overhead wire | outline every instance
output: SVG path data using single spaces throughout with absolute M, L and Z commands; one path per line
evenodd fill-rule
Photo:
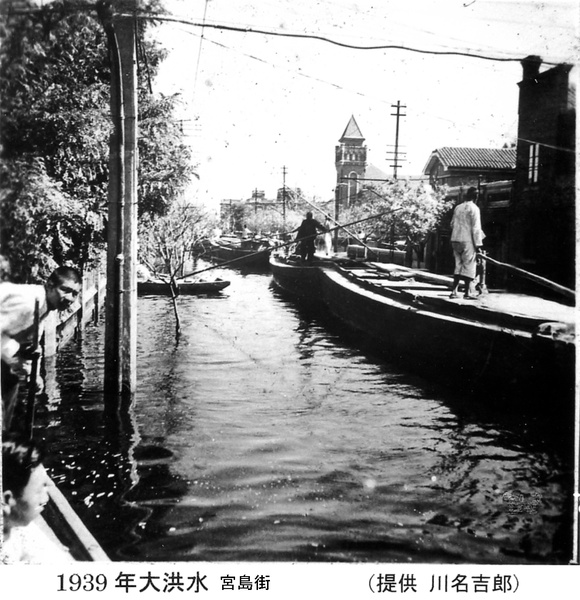
M 202 51 L 202 47 L 204 39 L 204 31 L 205 27 L 208 4 L 209 0 L 205 0 L 205 3 L 203 17 L 198 53 L 195 72 L 194 79 L 192 95 L 192 100 L 196 99 L 195 98 L 196 89 L 198 76 L 200 61 Z
M 391 105 L 391 101 L 343 86 L 339 84 L 308 74 L 302 71 L 292 70 L 285 66 L 277 64 L 257 56 L 243 52 L 237 49 L 206 37 L 205 41 L 227 50 L 276 69 L 280 69 L 292 74 L 330 86 L 338 90 L 347 92 L 359 97 L 372 99 L 382 104 Z M 456 124 L 455 120 L 447 118 L 428 112 L 421 111 L 414 114 L 422 115 L 442 121 L 451 124 Z M 193 32 L 188 29 L 184 29 L 184 32 L 195 36 L 200 35 Z M 476 132 L 478 128 L 472 125 L 465 125 Z
M 144 19 L 151 19 L 157 21 L 173 22 L 196 27 L 211 28 L 219 30 L 240 33 L 249 33 L 276 37 L 296 39 L 315 40 L 345 48 L 368 51 L 377 50 L 398 50 L 436 56 L 459 56 L 497 62 L 520 62 L 523 57 L 497 57 L 472 52 L 428 50 L 399 44 L 387 44 L 367 45 L 351 44 L 320 35 L 285 32 L 246 27 L 229 26 L 223 24 L 201 23 L 187 19 L 179 18 L 146 11 L 136 11 L 136 13 L 117 13 L 117 16 L 134 17 Z
M 251 59 L 276 68 L 281 68 L 302 77 L 363 97 L 369 97 L 368 94 L 346 88 L 338 84 L 298 71 L 294 71 L 268 61 L 260 57 L 245 53 L 219 42 L 204 37 L 205 28 L 242 33 L 252 33 L 271 36 L 301 39 L 311 39 L 325 42 L 347 48 L 363 50 L 383 50 L 394 49 L 434 55 L 453 56 L 461 56 L 499 62 L 520 62 L 522 58 L 510 57 L 494 57 L 478 53 L 455 51 L 446 51 L 428 50 L 393 44 L 371 45 L 365 46 L 345 43 L 320 35 L 280 32 L 249 27 L 242 27 L 234 25 L 226 25 L 222 23 L 208 23 L 206 17 L 208 0 L 205 0 L 205 5 L 202 23 L 187 19 L 138 11 L 135 16 L 139 18 L 149 18 L 161 21 L 172 22 L 188 26 L 200 27 L 202 31 L 194 81 L 197 81 L 201 50 L 201 44 L 205 40 L 215 45 L 242 55 Z M 529 143 L 538 143 L 544 146 L 570 152 L 575 151 L 565 148 L 558 147 L 521 138 L 516 138 Z M 452 122 L 451 120 L 424 112 L 420 113 L 443 121 Z M 374 98 L 379 102 L 388 103 L 385 99 Z

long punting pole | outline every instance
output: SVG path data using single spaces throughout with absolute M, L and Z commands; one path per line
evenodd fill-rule
M 304 199 L 309 205 L 320 212 L 324 216 L 334 222 L 338 227 L 343 229 L 346 233 L 355 239 L 359 242 L 366 248 L 372 252 L 372 248 L 371 248 L 355 234 L 350 231 L 344 226 L 340 225 L 337 220 L 313 203 L 305 199 Z
M 502 267 L 517 273 L 524 277 L 542 285 L 556 292 L 557 292 L 570 299 L 575 300 L 576 295 L 574 290 L 565 287 L 545 278 L 517 267 L 496 260 L 491 258 L 485 254 L 481 254 L 481 258 L 491 263 Z
M 207 271 L 224 267 L 242 260 L 246 260 L 250 256 L 255 256 L 267 252 L 271 252 L 274 248 L 265 248 L 254 253 L 240 257 L 235 258 L 188 274 L 178 278 L 181 279 L 194 276 Z M 338 225 L 329 229 L 329 232 L 337 230 L 380 217 L 395 212 L 402 209 L 395 209 L 373 215 L 342 225 Z M 279 245 L 274 249 L 279 249 L 294 244 L 297 240 L 292 240 Z M 317 233 L 312 235 L 299 238 L 303 240 L 315 237 L 319 234 Z

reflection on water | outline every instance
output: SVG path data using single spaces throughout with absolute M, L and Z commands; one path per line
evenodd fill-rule
M 571 428 L 527 415 L 492 412 L 432 385 L 380 359 L 330 320 L 297 308 L 270 286 L 270 276 L 223 271 L 220 276 L 233 282 L 220 297 L 182 297 L 178 300 L 183 332 L 176 344 L 171 302 L 165 297 L 139 298 L 138 388 L 132 412 L 123 422 L 106 424 L 102 409 L 103 328 L 88 329 L 82 344 L 73 344 L 58 358 L 58 376 L 45 406 L 38 413 L 38 430 L 52 450 L 51 473 L 113 559 L 159 561 L 239 560 L 518 563 L 559 563 L 568 561 L 571 478 L 567 440 L 572 440 Z

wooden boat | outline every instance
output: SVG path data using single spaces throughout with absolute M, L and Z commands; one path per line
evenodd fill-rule
M 213 294 L 218 293 L 225 288 L 230 285 L 230 282 L 218 279 L 214 281 L 198 281 L 183 279 L 185 280 L 177 280 L 177 295 L 190 295 Z M 160 279 L 152 279 L 144 281 L 138 281 L 137 288 L 139 295 L 170 295 L 171 293 L 169 285 L 167 281 Z
M 309 264 L 303 264 L 298 255 L 288 255 L 272 254 L 269 259 L 270 270 L 272 271 L 274 281 L 279 288 L 305 302 L 319 305 L 322 301 L 321 280 L 321 267 L 329 265 L 328 261 L 320 261 L 316 260 Z
M 531 392 L 536 399 L 541 390 L 555 398 L 564 395 L 573 396 L 575 367 L 574 308 L 541 298 L 499 291 L 483 295 L 476 300 L 450 299 L 451 278 L 391 264 L 360 262 L 349 260 L 317 260 L 309 267 L 273 255 L 270 262 L 274 281 L 278 286 L 302 299 L 316 297 L 329 313 L 359 333 L 361 338 L 370 340 L 391 359 L 402 361 L 413 370 L 436 378 L 470 393 L 484 393 L 493 398 L 508 398 L 529 402 Z
M 238 267 L 243 267 L 268 270 L 269 255 L 272 249 L 268 240 L 256 239 L 246 239 L 234 237 L 223 237 L 209 240 L 206 246 L 209 254 L 209 258 L 222 262 L 226 262 L 233 261 L 231 266 Z
M 106 561 L 110 560 L 104 551 L 72 508 L 58 487 L 52 486 L 49 490 L 49 500 L 38 522 L 39 527 L 43 532 L 46 538 L 57 546 L 61 544 L 67 547 L 73 559 L 77 561 Z

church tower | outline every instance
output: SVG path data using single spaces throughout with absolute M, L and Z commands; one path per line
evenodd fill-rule
M 365 176 L 367 162 L 367 149 L 364 143 L 364 138 L 353 116 L 352 115 L 342 136 L 339 141 L 340 145 L 336 147 L 335 165 L 337 172 L 337 177 L 336 196 L 341 208 L 347 208 L 355 199 L 357 194 L 362 188 L 362 181 Z

